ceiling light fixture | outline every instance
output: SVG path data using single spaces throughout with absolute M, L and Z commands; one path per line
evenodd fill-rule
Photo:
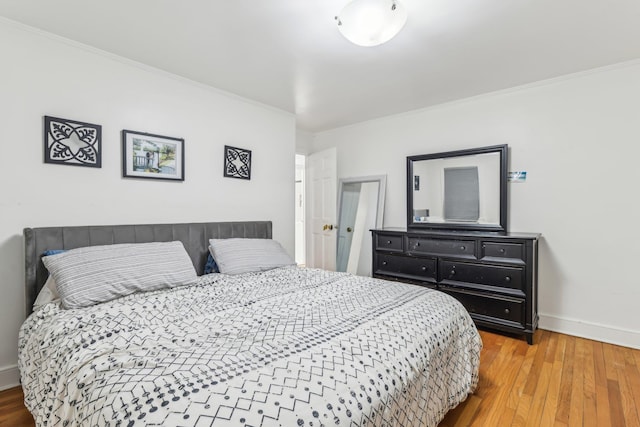
M 405 24 L 407 19 L 407 11 L 399 1 L 395 0 L 353 0 L 343 8 L 339 15 L 335 17 L 339 30 L 343 36 L 356 45 L 367 47 L 380 45 L 388 41 L 398 34 Z

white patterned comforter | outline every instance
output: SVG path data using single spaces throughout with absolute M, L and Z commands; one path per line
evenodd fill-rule
M 26 404 L 39 426 L 279 426 L 436 426 L 447 411 L 461 402 L 477 385 L 481 340 L 468 314 L 456 300 L 442 293 L 415 286 L 313 269 L 281 268 L 265 272 L 231 276 L 220 274 L 203 276 L 197 285 L 133 295 L 85 309 L 63 310 L 55 303 L 47 304 L 24 321 L 19 337 L 19 363 Z

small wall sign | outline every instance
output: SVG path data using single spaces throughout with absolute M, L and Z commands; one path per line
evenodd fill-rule
M 511 182 L 518 183 L 522 183 L 526 182 L 527 172 L 525 171 L 515 171 L 513 172 L 508 172 L 508 181 Z

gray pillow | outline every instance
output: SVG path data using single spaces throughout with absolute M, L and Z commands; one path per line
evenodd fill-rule
M 210 244 L 209 248 L 210 252 L 218 266 L 220 272 L 227 274 L 237 274 L 249 272 L 263 271 L 284 266 L 295 265 L 295 263 L 278 242 L 271 239 L 259 239 L 231 238 L 229 239 L 209 239 Z
M 162 289 L 195 283 L 198 277 L 191 260 L 180 241 L 164 242 L 94 246 L 75 249 L 55 255 L 43 257 L 43 262 L 55 280 L 64 308 L 80 308 L 112 300 L 132 293 Z

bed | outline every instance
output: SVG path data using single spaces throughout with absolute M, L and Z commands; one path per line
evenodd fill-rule
M 271 239 L 271 222 L 250 222 L 43 228 L 25 229 L 26 300 L 28 313 L 49 274 L 42 261 L 44 251 L 130 243 L 181 241 L 199 277 L 189 285 L 132 294 L 88 307 L 65 309 L 58 303 L 45 304 L 32 313 L 21 327 L 19 342 L 19 364 L 26 405 L 39 426 L 331 426 L 434 426 L 477 387 L 481 340 L 469 315 L 457 301 L 443 293 L 416 286 L 320 270 L 290 266 L 233 274 L 204 274 L 209 239 Z

